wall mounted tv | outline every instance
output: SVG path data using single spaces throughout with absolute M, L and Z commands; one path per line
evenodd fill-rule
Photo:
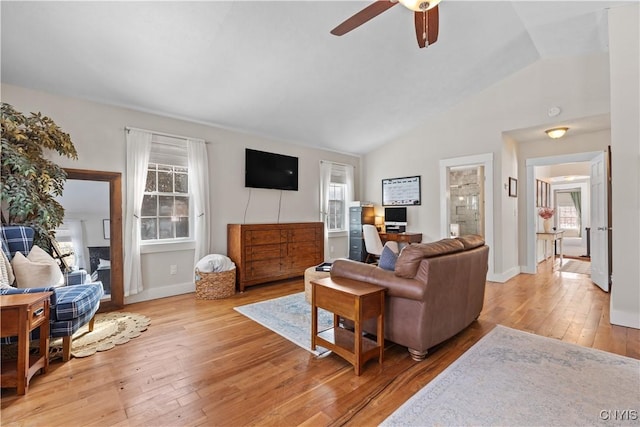
M 298 158 L 290 156 L 279 154 L 260 151 L 247 148 L 245 152 L 245 187 L 286 190 L 298 191 Z
M 400 206 L 421 205 L 421 187 L 420 176 L 413 176 L 411 177 L 406 177 L 386 179 L 382 179 L 382 206 Z

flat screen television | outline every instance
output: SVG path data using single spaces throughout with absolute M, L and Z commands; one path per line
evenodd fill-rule
M 385 215 L 384 219 L 385 225 L 407 225 L 407 207 L 385 207 L 384 210 Z
M 245 187 L 271 189 L 287 190 L 298 191 L 298 158 L 290 156 L 279 154 L 260 151 L 247 148 L 245 152 Z

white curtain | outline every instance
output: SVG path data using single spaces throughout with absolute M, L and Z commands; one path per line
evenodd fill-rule
M 331 179 L 332 163 L 327 161 L 320 161 L 320 219 L 324 224 L 324 255 L 325 261 L 329 259 L 329 245 L 328 222 L 329 200 L 329 190 Z
M 85 258 L 84 247 L 85 249 L 83 226 L 81 219 L 64 219 L 63 225 L 68 229 L 75 257 L 75 267 L 80 268 L 84 268 L 88 270 L 87 265 L 85 262 Z
M 152 133 L 131 129 L 126 130 L 127 150 L 126 177 L 127 186 L 125 210 L 124 261 L 124 297 L 134 295 L 143 290 L 140 250 L 141 234 L 141 209 L 146 181 L 151 145 Z
M 355 192 L 354 187 L 354 173 L 355 167 L 352 165 L 344 165 L 345 176 L 346 190 L 346 201 L 347 206 L 345 206 L 345 217 L 347 222 L 349 221 L 348 214 L 349 210 L 348 209 L 348 202 L 354 201 L 355 195 L 354 197 Z
M 209 185 L 208 162 L 207 150 L 205 142 L 200 140 L 187 139 L 188 157 L 189 183 L 193 202 L 194 216 L 195 223 L 193 228 L 195 243 L 195 255 L 194 265 L 203 257 L 208 254 L 210 245 Z

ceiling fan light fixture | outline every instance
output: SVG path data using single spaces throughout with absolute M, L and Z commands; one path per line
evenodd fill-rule
M 402 5 L 411 10 L 418 12 L 425 11 L 433 8 L 439 4 L 441 0 L 398 0 Z
M 553 139 L 557 139 L 562 137 L 565 135 L 569 128 L 567 127 L 556 127 L 558 128 L 554 128 L 546 130 L 545 132 L 549 137 Z

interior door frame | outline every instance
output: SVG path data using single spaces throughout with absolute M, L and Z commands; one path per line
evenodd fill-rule
M 122 223 L 122 177 L 120 172 L 112 172 L 69 168 L 65 168 L 67 175 L 67 179 L 72 179 L 90 181 L 101 181 L 109 183 L 110 211 L 110 240 L 111 274 L 111 296 L 110 301 L 102 301 L 100 305 L 100 311 L 108 311 L 124 307 L 123 266 L 123 246 Z
M 590 162 L 593 158 L 601 153 L 600 151 L 591 152 L 575 153 L 563 155 L 537 158 L 530 158 L 525 160 L 526 178 L 526 232 L 524 236 L 525 242 L 525 265 L 521 267 L 521 272 L 531 274 L 537 274 L 536 248 L 537 236 L 536 238 L 537 210 L 535 205 L 536 199 L 535 176 L 535 167 L 540 166 L 547 166 L 564 163 L 585 162 Z
M 449 171 L 451 167 L 472 166 L 483 166 L 485 179 L 483 183 L 480 184 L 484 186 L 484 224 L 485 242 L 490 248 L 494 248 L 494 213 L 493 209 L 494 205 L 494 184 L 493 161 L 493 153 L 486 153 L 477 155 L 468 156 L 445 159 L 441 159 L 439 163 L 440 169 L 440 206 L 441 238 L 450 238 L 450 232 L 449 220 L 450 216 L 450 206 Z M 487 280 L 494 281 L 499 279 L 495 276 L 494 267 L 494 255 L 495 251 L 491 250 L 489 254 Z

